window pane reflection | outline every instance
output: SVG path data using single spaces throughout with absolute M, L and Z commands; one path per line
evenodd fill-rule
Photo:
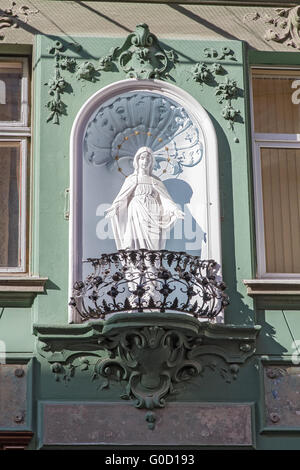
M 265 223 L 265 243 L 267 272 L 282 273 L 300 273 L 300 246 L 299 242 L 300 224 L 300 149 L 294 148 L 261 148 L 261 155 L 263 192 L 264 221 Z
M 20 151 L 20 142 L 2 142 L 0 144 L 0 267 L 16 267 L 20 265 L 20 245 L 19 241 L 20 227 L 21 191 L 21 174 Z
M 0 62 L 0 121 L 21 121 L 21 83 L 23 70 L 22 69 L 22 62 Z
M 253 95 L 255 132 L 264 133 L 284 133 L 300 134 L 300 106 L 298 101 L 300 94 L 299 88 L 300 86 L 300 72 L 292 70 L 255 70 L 253 73 Z

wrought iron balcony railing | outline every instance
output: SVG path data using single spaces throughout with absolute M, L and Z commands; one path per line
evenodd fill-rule
M 154 311 L 159 312 L 181 312 L 190 314 L 197 318 L 202 317 L 209 319 L 217 316 L 228 303 L 228 297 L 224 292 L 225 286 L 219 274 L 219 265 L 213 260 L 202 260 L 198 257 L 182 252 L 140 250 L 136 251 L 120 250 L 118 253 L 104 254 L 99 258 L 89 258 L 86 262 L 91 266 L 91 272 L 85 279 L 74 284 L 70 305 L 76 310 L 83 320 L 92 319 L 104 319 L 109 315 L 114 313 L 135 311 L 136 312 Z

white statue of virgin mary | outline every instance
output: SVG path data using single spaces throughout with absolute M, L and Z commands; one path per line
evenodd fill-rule
M 163 183 L 156 177 L 152 175 L 154 163 L 154 157 L 151 149 L 147 147 L 141 147 L 135 154 L 133 162 L 134 172 L 127 177 L 119 193 L 113 202 L 111 207 L 107 211 L 106 217 L 111 219 L 115 239 L 118 250 L 122 249 L 139 250 L 137 249 L 160 250 L 165 248 L 166 232 L 173 226 L 177 219 L 184 217 L 184 213 L 179 209 L 170 196 Z

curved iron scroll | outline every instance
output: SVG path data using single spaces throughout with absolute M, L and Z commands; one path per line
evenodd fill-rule
M 84 280 L 75 282 L 70 304 L 84 320 L 94 318 L 104 319 L 112 313 L 133 311 L 137 312 L 152 311 L 165 312 L 172 311 L 188 313 L 197 318 L 201 317 L 212 318 L 217 316 L 228 303 L 228 296 L 223 292 L 226 287 L 219 274 L 219 265 L 213 260 L 202 260 L 198 257 L 182 252 L 173 252 L 165 250 L 157 251 L 143 250 L 123 250 L 110 254 L 104 254 L 99 258 L 89 258 L 86 262 L 91 266 L 91 272 Z

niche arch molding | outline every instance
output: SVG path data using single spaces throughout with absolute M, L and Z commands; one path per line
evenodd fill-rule
M 70 139 L 70 181 L 69 196 L 70 200 L 69 223 L 69 298 L 70 298 L 74 282 L 80 278 L 81 252 L 81 236 L 82 216 L 81 212 L 82 196 L 81 168 L 83 155 L 83 141 L 89 121 L 100 106 L 108 100 L 124 93 L 142 91 L 155 93 L 174 101 L 187 110 L 203 133 L 206 161 L 207 202 L 209 258 L 214 259 L 221 264 L 221 239 L 219 189 L 218 150 L 216 133 L 212 122 L 207 112 L 195 98 L 185 91 L 177 86 L 160 80 L 150 80 L 126 79 L 107 85 L 93 94 L 83 105 L 78 112 L 72 127 Z M 71 308 L 69 312 L 69 323 L 79 322 L 79 318 L 75 318 Z

